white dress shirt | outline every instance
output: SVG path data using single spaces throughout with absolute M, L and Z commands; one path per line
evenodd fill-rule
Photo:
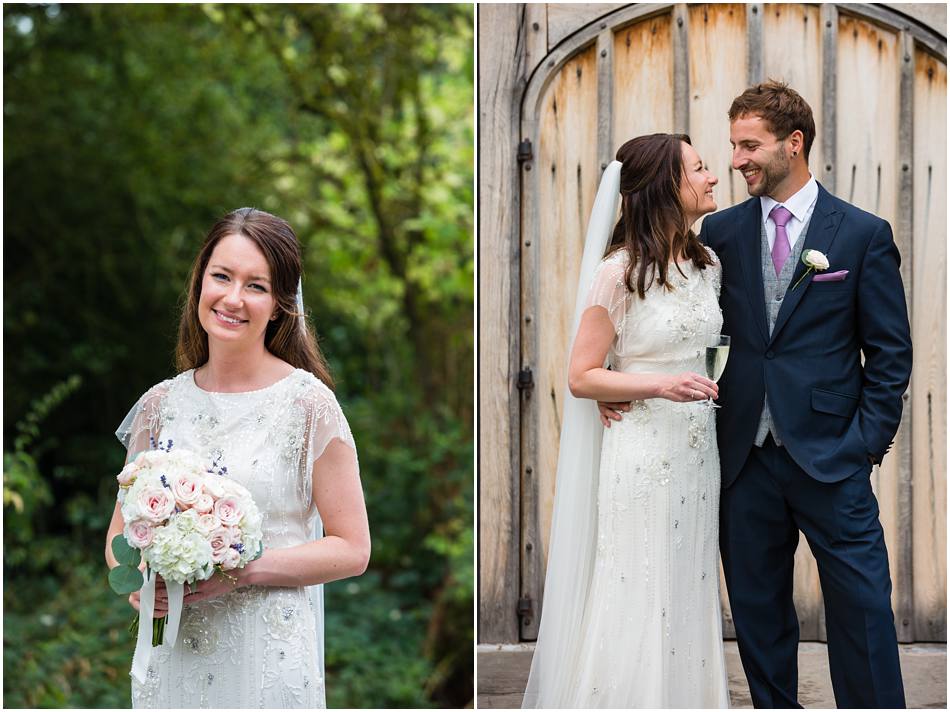
M 781 204 L 768 196 L 760 196 L 762 216 L 768 240 L 770 251 L 773 247 L 775 238 L 775 225 L 769 214 L 776 205 L 782 205 L 793 215 L 785 227 L 791 249 L 793 250 L 805 224 L 811 216 L 817 201 L 818 193 L 818 185 L 815 177 L 811 175 L 807 183 L 797 192 Z

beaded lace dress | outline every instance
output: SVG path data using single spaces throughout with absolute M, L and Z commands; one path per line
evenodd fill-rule
M 603 433 L 599 477 L 597 547 L 580 648 L 576 660 L 572 697 L 555 706 L 587 708 L 728 708 L 728 687 L 724 664 L 718 584 L 718 512 L 720 477 L 714 410 L 703 402 L 678 403 L 656 398 L 632 402 L 632 409 Z M 626 289 L 623 278 L 628 258 L 625 250 L 619 250 L 603 260 L 594 278 L 587 305 L 605 307 L 617 333 L 608 355 L 611 370 L 633 373 L 704 373 L 705 348 L 710 337 L 720 333 L 722 318 L 718 303 L 721 280 L 720 263 L 699 271 L 690 261 L 670 270 L 671 289 L 651 287 L 643 300 Z
M 309 372 L 298 369 L 269 387 L 244 393 L 212 393 L 196 387 L 191 369 L 155 386 L 140 398 L 116 433 L 127 449 L 130 458 L 156 441 L 173 441 L 173 447 L 197 452 L 249 490 L 263 515 L 264 546 L 268 549 L 292 547 L 322 535 L 320 516 L 312 502 L 312 466 L 334 438 L 355 448 L 349 426 L 331 390 Z M 136 708 L 325 708 L 322 586 L 299 588 L 247 586 L 219 598 L 184 606 L 176 647 L 153 649 L 144 685 L 132 680 L 132 702 Z

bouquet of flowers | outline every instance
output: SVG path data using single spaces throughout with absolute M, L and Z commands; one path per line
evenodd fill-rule
M 151 450 L 142 452 L 117 475 L 119 487 L 118 498 L 125 523 L 124 535 L 114 536 L 110 547 L 120 565 L 110 571 L 109 582 L 115 593 L 128 594 L 142 590 L 143 611 L 150 616 L 154 602 L 154 573 L 163 577 L 169 592 L 170 641 L 173 645 L 180 613 L 183 585 L 187 583 L 195 590 L 199 581 L 207 580 L 217 571 L 223 573 L 243 566 L 263 554 L 262 517 L 248 490 L 226 476 L 227 468 L 213 463 L 209 468 L 195 453 L 173 448 L 172 439 Z M 166 618 L 153 620 L 152 646 L 163 643 Z M 147 567 L 144 579 L 139 567 L 143 560 Z M 132 629 L 138 626 L 138 615 Z M 146 592 L 151 598 L 146 605 Z M 145 636 L 139 635 L 140 644 Z

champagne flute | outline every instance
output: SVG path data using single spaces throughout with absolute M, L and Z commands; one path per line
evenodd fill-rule
M 705 366 L 707 377 L 717 383 L 727 363 L 731 341 L 730 336 L 726 335 L 716 335 L 711 338 L 707 345 L 706 350 Z M 715 408 L 722 407 L 712 401 L 711 396 L 707 402 L 710 407 Z

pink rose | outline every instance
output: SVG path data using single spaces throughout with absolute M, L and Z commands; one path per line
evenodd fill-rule
M 137 520 L 126 525 L 124 534 L 128 542 L 131 546 L 142 550 L 151 544 L 154 537 L 154 528 L 147 521 Z
M 232 542 L 230 533 L 226 527 L 219 527 L 210 534 L 209 541 L 212 551 L 212 561 L 217 564 L 222 563 L 226 555 L 227 551 L 232 551 L 230 548 Z
M 230 495 L 226 495 L 217 501 L 214 506 L 214 513 L 221 521 L 224 526 L 237 526 L 243 517 L 244 513 L 239 500 L 236 496 Z
M 183 474 L 173 481 L 172 486 L 172 491 L 176 501 L 181 509 L 186 509 L 192 507 L 203 493 L 200 480 L 192 475 L 188 474 Z
M 147 520 L 156 524 L 164 522 L 173 512 L 175 508 L 175 501 L 168 489 L 163 487 L 150 486 L 143 489 L 138 498 L 138 503 L 143 517 Z
M 193 506 L 194 509 L 201 514 L 208 514 L 213 510 L 214 504 L 214 500 L 208 493 L 202 493 L 197 498 Z
M 139 468 L 133 461 L 125 465 L 122 470 L 117 476 L 118 484 L 121 486 L 129 486 L 136 478 Z
M 224 570 L 230 570 L 236 568 L 240 563 L 240 555 L 234 548 L 228 548 L 224 553 L 222 558 L 221 565 Z

